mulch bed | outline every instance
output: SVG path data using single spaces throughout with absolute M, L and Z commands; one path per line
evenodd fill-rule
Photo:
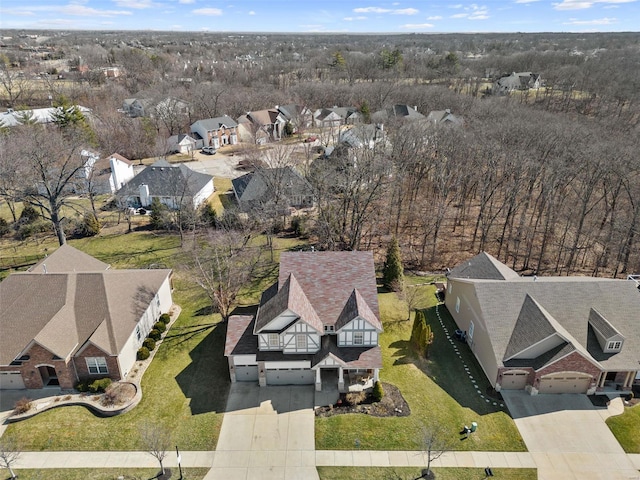
M 365 400 L 357 405 L 351 405 L 346 402 L 347 394 L 341 393 L 337 405 L 331 405 L 317 408 L 315 412 L 316 416 L 323 417 L 329 417 L 335 415 L 355 413 L 360 413 L 378 417 L 401 417 L 410 415 L 410 409 L 408 404 L 397 387 L 387 383 L 382 382 L 382 386 L 384 391 L 384 396 L 380 402 L 372 402 L 371 391 L 367 391 L 367 396 Z

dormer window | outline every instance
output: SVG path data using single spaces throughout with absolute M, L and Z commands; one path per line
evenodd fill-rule
M 618 351 L 621 349 L 622 345 L 622 341 L 609 341 L 607 345 L 607 350 L 612 351 Z

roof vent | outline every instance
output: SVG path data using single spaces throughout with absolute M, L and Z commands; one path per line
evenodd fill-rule
M 42 265 L 43 269 L 43 273 L 45 274 L 49 273 L 47 271 L 46 264 L 44 264 Z

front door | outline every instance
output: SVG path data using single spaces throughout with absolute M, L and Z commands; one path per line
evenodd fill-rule
M 56 371 L 54 367 L 46 365 L 38 367 L 43 382 L 43 386 L 59 386 L 59 382 L 58 380 Z

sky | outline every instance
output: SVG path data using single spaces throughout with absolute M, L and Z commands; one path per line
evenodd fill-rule
M 475 3 L 457 0 L 418 0 L 396 1 L 364 0 L 134 0 L 0 0 L 0 29 L 123 30 L 202 31 L 225 32 L 325 32 L 361 33 L 522 32 L 603 32 L 640 30 L 640 0 L 488 0 Z

